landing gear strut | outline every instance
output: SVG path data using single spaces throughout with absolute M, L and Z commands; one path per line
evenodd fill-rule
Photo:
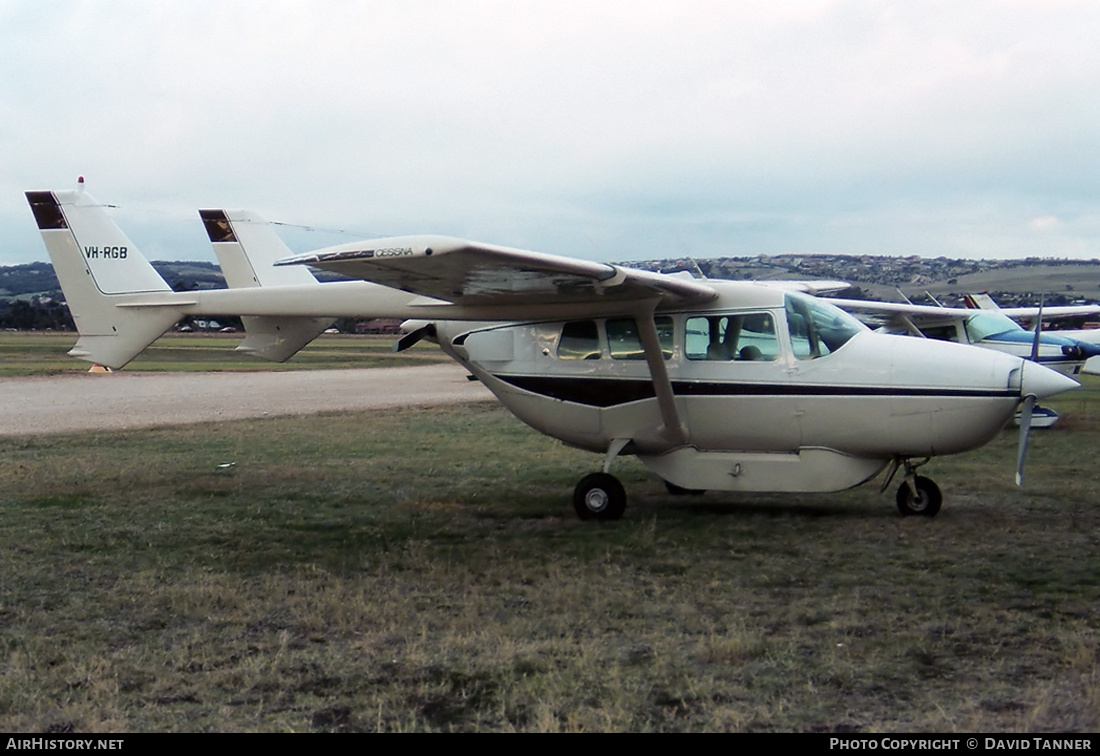
M 573 499 L 575 511 L 582 520 L 616 520 L 622 516 L 626 507 L 626 495 L 622 484 L 611 474 L 604 472 L 597 472 L 584 477 L 575 488 Z

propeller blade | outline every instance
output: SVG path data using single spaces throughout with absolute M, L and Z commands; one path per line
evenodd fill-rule
M 411 347 L 427 336 L 434 336 L 436 332 L 435 324 L 429 324 L 403 335 L 394 344 L 391 351 L 398 353 Z
M 1029 438 L 1031 427 L 1032 412 L 1036 402 L 1036 397 L 1033 395 L 1029 395 L 1024 399 L 1020 414 L 1020 432 L 1018 449 L 1017 466 L 1015 481 L 1017 486 L 1021 486 L 1023 479 L 1023 469 Z

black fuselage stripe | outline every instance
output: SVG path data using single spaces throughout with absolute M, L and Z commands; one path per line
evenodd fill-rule
M 792 397 L 796 396 L 869 397 L 1019 398 L 1019 392 L 1009 389 L 999 390 L 904 387 L 848 386 L 825 385 L 737 383 L 694 381 L 672 381 L 673 393 L 678 396 L 725 396 Z M 561 400 L 598 407 L 607 407 L 654 398 L 655 393 L 651 380 L 609 378 L 494 375 L 497 379 L 523 390 Z

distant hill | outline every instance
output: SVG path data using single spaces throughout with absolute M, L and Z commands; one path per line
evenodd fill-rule
M 1035 303 L 1042 294 L 1048 304 L 1100 301 L 1100 260 L 1065 260 L 1030 258 L 1019 260 L 960 260 L 945 258 L 827 255 L 783 255 L 702 259 L 667 259 L 622 263 L 629 266 L 666 272 L 685 270 L 711 278 L 740 280 L 749 279 L 838 279 L 853 283 L 860 297 L 899 301 L 898 287 L 914 300 L 925 299 L 925 291 L 946 302 L 958 302 L 965 293 L 987 291 L 1003 305 Z M 63 301 L 63 296 L 50 263 L 40 262 L 0 267 L 0 314 L 8 310 L 15 299 L 31 303 Z M 225 280 L 216 264 L 203 261 L 153 261 L 153 265 L 175 291 L 225 288 Z M 316 275 L 323 280 L 337 280 L 341 277 L 321 272 Z
M 63 299 L 61 289 L 51 264 L 43 262 L 0 267 L 0 301 L 16 299 L 30 299 L 36 296 Z M 219 267 L 213 263 L 200 261 L 182 262 L 153 261 L 152 265 L 175 290 L 185 290 L 227 288 Z
M 0 300 L 11 299 L 18 297 L 28 297 L 35 294 L 57 295 L 60 291 L 56 276 L 52 267 L 49 263 L 37 262 L 28 264 L 4 267 L 0 267 Z
M 190 262 L 180 262 L 152 261 L 152 265 L 170 286 L 177 291 L 186 291 L 200 289 L 221 289 L 226 288 L 225 279 L 219 267 L 215 263 L 198 261 Z
M 0 266 L 0 303 L 16 299 L 30 299 L 37 296 L 63 300 L 60 286 L 51 264 L 43 262 L 36 262 L 27 264 Z M 202 289 L 226 289 L 225 279 L 216 263 L 203 261 L 152 261 L 152 265 L 174 290 L 183 291 Z M 317 277 L 321 280 L 338 280 L 342 277 L 324 272 L 316 272 Z
M 963 260 L 944 258 L 826 255 L 781 255 L 735 258 L 719 258 L 703 260 L 671 259 L 623 263 L 651 270 L 669 272 L 684 270 L 711 278 L 770 280 L 793 279 L 833 279 L 851 282 L 863 298 L 900 302 L 899 289 L 914 301 L 927 300 L 926 291 L 945 303 L 958 303 L 966 293 L 989 292 L 1002 306 L 1035 304 L 1042 295 L 1047 304 L 1067 304 L 1084 300 L 1090 303 L 1100 301 L 1100 260 L 1067 260 L 1032 258 L 1017 260 Z
M 0 328 L 13 328 L 19 330 L 75 330 L 58 281 L 51 264 L 42 262 L 0 267 Z M 152 265 L 175 291 L 187 291 L 226 288 L 224 277 L 216 264 L 203 261 L 152 261 Z M 339 325 L 347 332 L 363 328 L 356 320 L 342 320 Z M 240 319 L 233 316 L 219 318 L 219 324 L 241 328 Z M 339 280 L 341 276 L 320 272 L 316 276 L 322 280 Z M 187 325 L 190 319 L 184 319 L 180 325 Z

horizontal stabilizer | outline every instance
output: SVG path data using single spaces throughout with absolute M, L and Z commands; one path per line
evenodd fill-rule
M 283 362 L 287 360 L 325 331 L 333 322 L 330 318 L 257 316 L 241 316 L 247 335 L 243 342 L 237 347 L 236 351 L 274 362 Z

